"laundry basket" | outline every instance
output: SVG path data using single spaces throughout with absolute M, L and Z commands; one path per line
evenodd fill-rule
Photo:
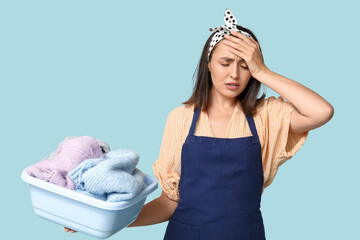
M 146 187 L 137 195 L 133 198 L 127 201 L 112 202 L 108 202 L 97 199 L 56 185 L 36 178 L 28 175 L 24 169 L 21 175 L 21 179 L 28 183 L 30 187 L 30 194 L 33 207 L 36 214 L 41 217 L 59 224 L 64 227 L 67 227 L 76 231 L 90 235 L 97 238 L 107 238 L 129 225 L 137 218 L 140 211 L 145 202 L 147 196 L 155 190 L 158 186 L 157 179 L 149 175 L 145 174 L 145 181 Z

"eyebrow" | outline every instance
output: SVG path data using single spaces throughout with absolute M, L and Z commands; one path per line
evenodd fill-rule
M 232 58 L 227 57 L 223 57 L 219 59 L 221 60 L 230 61 L 234 61 L 234 59 Z M 246 61 L 242 58 L 241 57 L 239 61 L 244 62 L 242 61 Z

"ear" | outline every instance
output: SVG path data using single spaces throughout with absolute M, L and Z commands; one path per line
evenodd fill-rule
M 207 66 L 209 71 L 211 72 L 210 69 L 210 61 Z

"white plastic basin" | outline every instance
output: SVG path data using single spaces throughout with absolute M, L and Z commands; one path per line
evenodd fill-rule
M 27 174 L 24 169 L 21 174 L 21 178 L 30 185 L 30 192 L 32 204 L 35 212 L 38 216 L 74 230 L 98 238 L 107 238 L 129 225 L 137 218 L 140 211 L 146 200 L 146 197 L 158 187 L 157 179 L 144 173 L 145 177 L 145 182 L 147 186 L 137 195 L 133 198 L 127 201 L 113 202 L 108 202 L 88 196 L 82 194 L 33 177 Z

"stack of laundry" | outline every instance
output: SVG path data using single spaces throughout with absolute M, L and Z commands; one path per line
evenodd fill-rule
M 36 164 L 29 166 L 25 171 L 31 176 L 55 184 L 104 201 L 114 202 L 128 200 L 136 196 L 142 190 L 146 187 L 144 179 L 144 175 L 136 166 L 139 160 L 139 156 L 136 152 L 126 149 L 120 149 L 111 151 L 109 145 L 104 141 L 95 139 L 89 136 L 82 136 L 80 137 L 67 137 L 59 145 L 56 151 L 52 153 Z

